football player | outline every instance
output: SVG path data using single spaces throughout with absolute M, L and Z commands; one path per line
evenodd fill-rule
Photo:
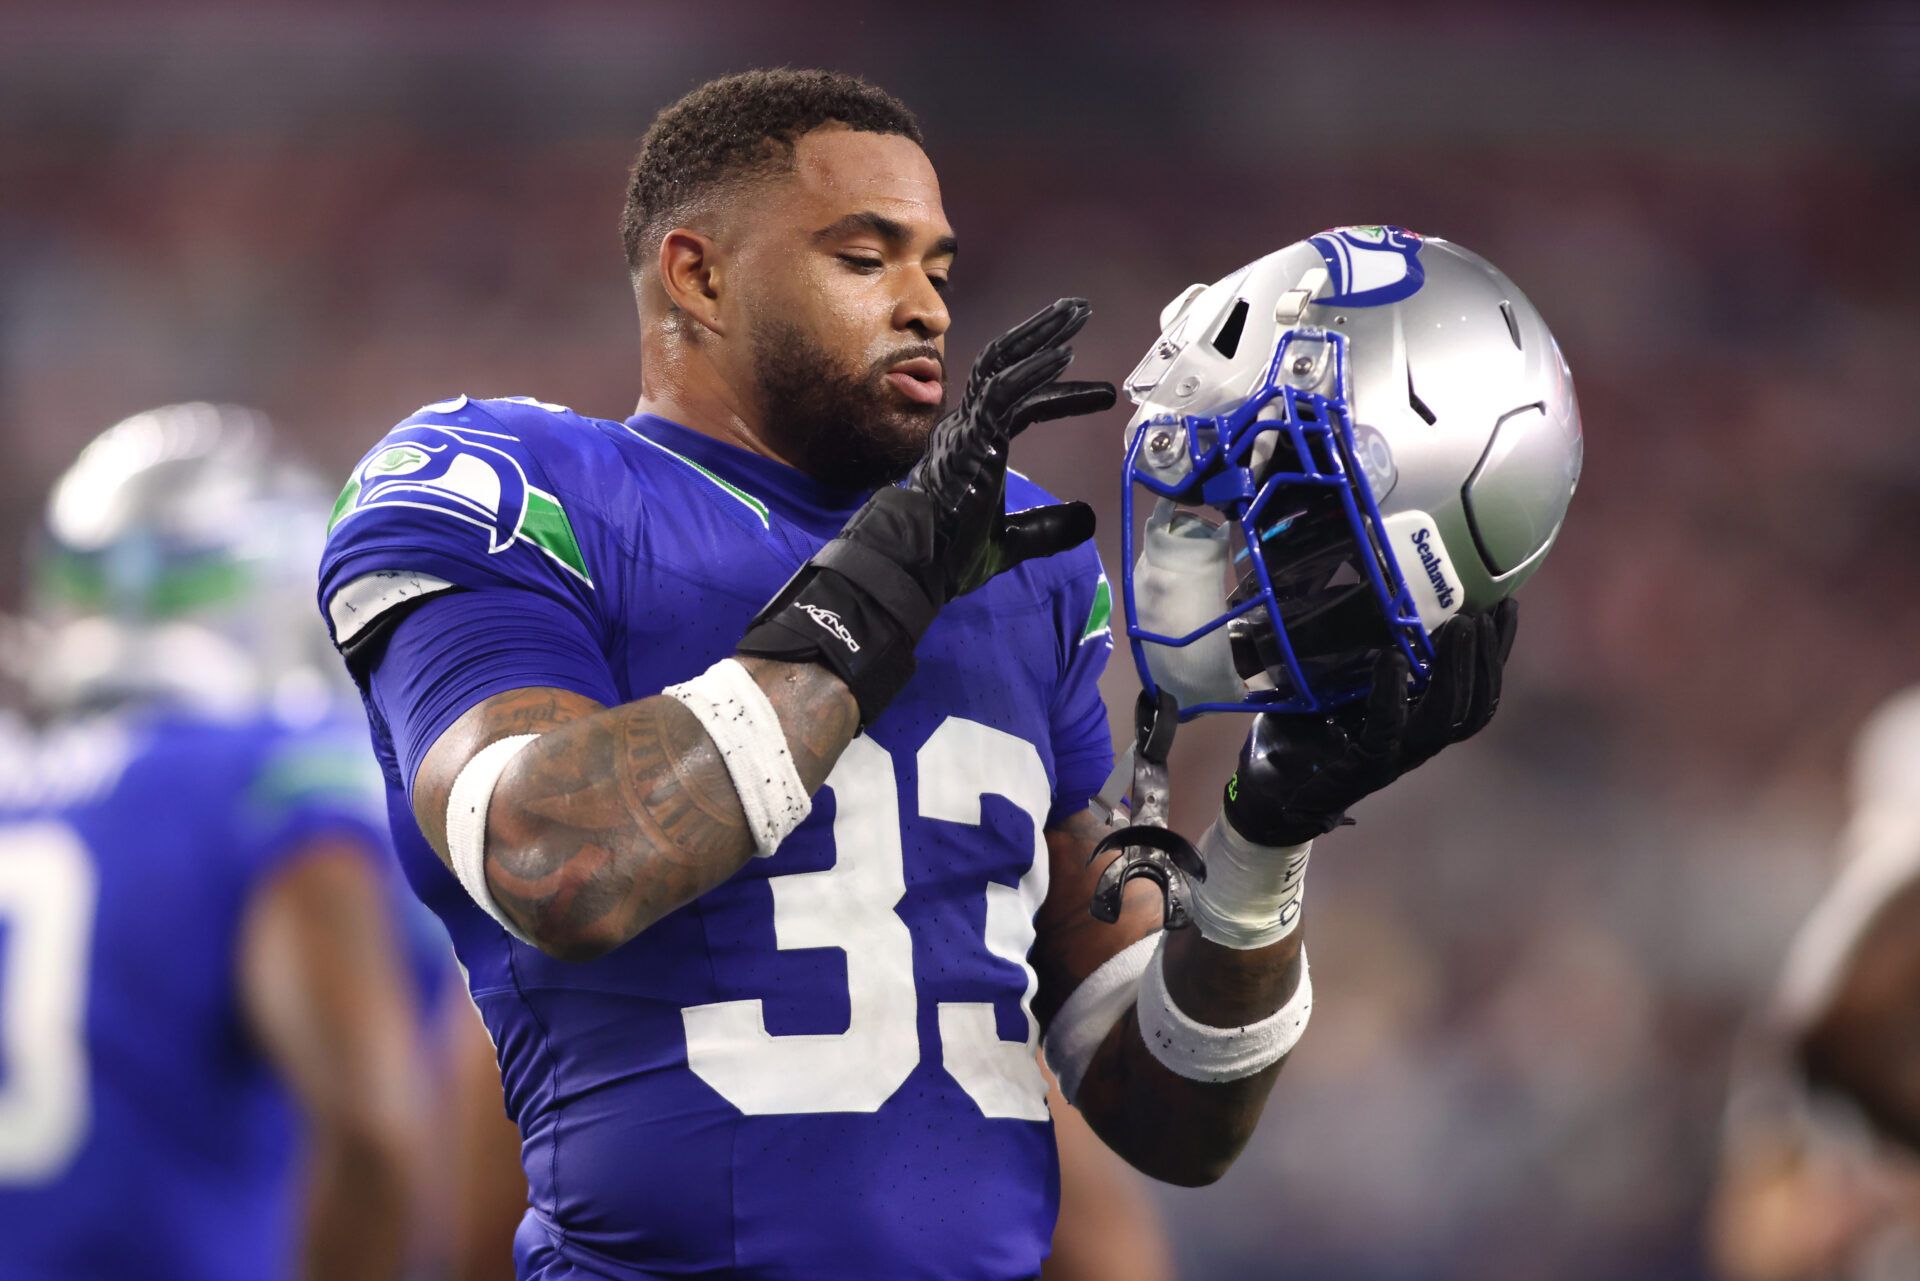
M 1920 688 L 1890 698 L 1864 725 L 1853 751 L 1850 819 L 1841 835 L 1837 876 L 1794 938 L 1777 990 L 1736 1062 L 1710 1240 L 1720 1271 L 1734 1281 L 1798 1281 L 1802 1278 L 1911 1275 L 1920 1256 L 1920 1017 L 1920 809 L 1914 784 L 1920 779 Z
M 1920 691 L 1909 691 L 1889 701 L 1862 730 L 1854 764 L 1854 810 L 1844 835 L 1840 874 L 1795 938 L 1783 975 L 1775 1019 L 1812 1082 L 1851 1099 L 1883 1135 L 1920 1154 L 1920 1018 L 1912 1017 L 1920 990 L 1920 838 L 1920 804 L 1915 803 L 1915 781 L 1920 778 Z
M 1493 714 L 1511 614 L 1460 617 L 1422 655 L 1418 690 L 1400 648 L 1384 659 L 1347 738 L 1326 725 L 1291 753 L 1284 724 L 1268 723 L 1228 792 L 1233 813 L 1201 840 L 1211 873 L 1190 904 L 1198 928 L 1161 933 L 1161 901 L 1139 885 L 1106 925 L 1088 914 L 1109 827 L 1090 804 L 1112 760 L 1097 678 L 1109 654 L 1109 597 L 1084 504 L 1060 504 L 1006 466 L 1009 443 L 1033 423 L 1107 409 L 1111 386 L 1061 380 L 1088 305 L 1066 298 L 988 344 L 948 407 L 946 291 L 958 248 L 914 117 L 883 91 L 832 72 L 752 72 L 704 84 L 655 119 L 633 168 L 623 232 L 642 327 L 639 412 L 614 422 L 535 400 L 449 398 L 410 415 L 362 460 L 339 499 L 321 569 L 320 605 L 365 696 L 408 876 L 447 925 L 499 1054 L 531 1194 L 514 1250 L 521 1277 L 1034 1277 L 1053 1233 L 1058 1168 L 1036 1048 L 1042 1033 L 1065 1092 L 1106 1143 L 1153 1177 L 1194 1186 L 1218 1179 L 1246 1141 L 1311 1005 L 1298 925 L 1306 847 L 1352 804 Z
M 401 1275 L 420 1160 L 421 1080 L 412 992 L 431 977 L 423 935 L 403 935 L 376 775 L 354 724 L 326 717 L 329 654 L 303 603 L 325 498 L 273 459 L 263 419 L 236 407 L 186 403 L 135 415 L 92 442 L 53 490 L 36 569 L 26 688 L 51 722 L 33 739 L 9 738 L 0 775 L 0 1271 L 11 1281 L 248 1281 L 291 1276 L 361 1281 Z

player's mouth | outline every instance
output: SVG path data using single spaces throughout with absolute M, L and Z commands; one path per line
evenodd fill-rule
M 938 405 L 944 397 L 943 372 L 940 362 L 932 358 L 922 357 L 904 361 L 891 367 L 885 375 L 886 380 L 905 397 L 914 403 L 926 405 Z

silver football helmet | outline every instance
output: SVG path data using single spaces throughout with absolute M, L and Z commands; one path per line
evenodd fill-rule
M 307 471 L 275 455 L 269 423 L 257 412 L 237 406 L 191 403 L 161 407 L 129 417 L 93 440 L 53 487 L 31 569 L 29 626 L 22 673 L 30 701 L 44 713 L 72 713 L 143 700 L 170 698 L 222 713 L 315 709 L 334 694 L 325 636 L 309 600 L 327 516 L 325 492 Z
M 1401 647 L 1422 679 L 1432 655 L 1429 635 L 1454 614 L 1485 612 L 1536 572 L 1555 540 L 1579 477 L 1584 442 L 1569 369 L 1541 315 L 1512 282 L 1484 259 L 1452 243 L 1386 225 L 1337 228 L 1271 253 L 1209 286 L 1194 285 L 1162 311 L 1162 333 L 1125 384 L 1138 408 L 1127 429 L 1124 533 L 1126 629 L 1145 689 L 1172 693 L 1186 717 L 1206 711 L 1320 711 L 1351 702 L 1365 691 L 1374 658 L 1388 644 Z M 1159 500 L 1136 541 L 1131 500 L 1138 487 Z

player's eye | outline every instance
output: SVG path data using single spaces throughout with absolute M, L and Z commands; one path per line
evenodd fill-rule
M 884 261 L 878 258 L 860 254 L 850 254 L 845 253 L 837 255 L 838 259 L 855 270 L 865 273 L 881 270 L 884 266 Z
M 950 281 L 948 277 L 944 276 L 930 276 L 929 278 L 933 287 L 938 293 L 945 294 L 950 289 Z

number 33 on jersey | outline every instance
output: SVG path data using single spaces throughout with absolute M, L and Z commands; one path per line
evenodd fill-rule
M 887 752 L 864 735 L 851 743 L 826 782 L 838 805 L 832 833 L 838 856 L 832 869 L 772 878 L 773 921 L 778 948 L 841 948 L 846 956 L 849 1020 L 846 1033 L 776 1036 L 767 1032 L 762 1002 L 751 998 L 684 1009 L 689 1068 L 744 1112 L 754 1114 L 877 1110 L 901 1085 L 920 1060 L 911 934 L 896 910 L 905 894 L 902 834 L 896 818 L 895 771 Z M 956 718 L 943 723 L 919 754 L 922 818 L 975 826 L 985 794 L 1011 800 L 1032 822 L 1032 860 L 1015 887 L 986 882 L 985 946 L 992 955 L 1018 967 L 1025 980 L 1019 1007 L 1026 1034 L 1018 1041 L 1001 1040 L 991 1002 L 941 1002 L 937 1008 L 943 1066 L 986 1116 L 1046 1121 L 1045 1084 L 1036 1064 L 1038 1029 L 1029 1007 L 1038 982 L 1026 958 L 1034 938 L 1033 920 L 1047 889 L 1047 862 L 1041 826 L 1048 808 L 1049 782 L 1033 745 L 989 727 Z

